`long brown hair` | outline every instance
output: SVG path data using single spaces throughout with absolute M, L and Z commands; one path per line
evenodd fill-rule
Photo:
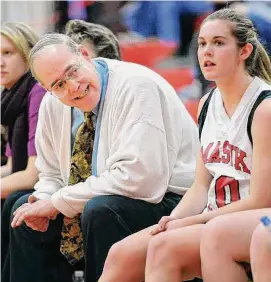
M 207 17 L 205 19 L 202 24 L 212 20 L 220 20 L 229 21 L 232 25 L 232 32 L 235 37 L 237 41 L 237 44 L 240 48 L 244 46 L 248 43 L 253 44 L 253 50 L 250 56 L 245 61 L 247 71 L 252 77 L 257 76 L 259 77 L 271 85 L 271 65 L 269 57 L 264 47 L 259 40 L 256 30 L 251 20 L 243 13 L 237 11 L 231 8 L 224 8 L 213 13 Z

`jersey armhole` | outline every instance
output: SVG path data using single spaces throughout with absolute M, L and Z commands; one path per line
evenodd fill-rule
M 200 140 L 201 138 L 201 136 L 203 128 L 207 114 L 210 101 L 213 94 L 216 88 L 213 88 L 209 94 L 208 98 L 206 100 L 203 105 L 200 113 L 198 119 L 199 138 Z
M 251 131 L 252 123 L 255 111 L 262 101 L 266 99 L 267 98 L 271 98 L 271 91 L 269 90 L 264 90 L 266 91 L 262 91 L 257 98 L 253 106 L 248 118 L 247 129 L 247 133 L 252 146 L 253 148 L 253 141 Z

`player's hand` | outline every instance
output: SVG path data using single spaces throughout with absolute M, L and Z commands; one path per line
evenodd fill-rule
M 158 223 L 150 233 L 151 235 L 155 235 L 166 230 L 167 226 L 167 224 L 171 221 L 176 220 L 176 218 L 172 216 L 163 216 Z
M 195 216 L 190 216 L 192 217 L 181 218 L 183 219 L 178 219 L 168 222 L 167 226 L 166 227 L 166 231 L 185 227 L 198 224 L 203 224 L 203 223 L 200 218 L 201 217 Z

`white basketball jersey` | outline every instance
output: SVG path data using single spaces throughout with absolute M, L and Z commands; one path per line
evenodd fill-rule
M 249 193 L 250 180 L 252 167 L 252 145 L 248 136 L 247 129 L 248 117 L 257 98 L 262 91 L 267 90 L 271 90 L 271 86 L 266 83 L 256 76 L 245 92 L 240 102 L 231 118 L 229 118 L 225 111 L 221 95 L 218 89 L 215 90 L 211 98 L 208 109 L 201 136 L 201 146 L 202 156 L 206 167 L 213 177 L 208 194 L 208 202 L 205 211 L 209 211 L 221 207 L 230 203 L 246 197 Z

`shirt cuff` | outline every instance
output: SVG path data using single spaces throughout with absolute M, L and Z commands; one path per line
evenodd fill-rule
M 61 213 L 70 218 L 72 218 L 76 216 L 79 212 L 75 210 L 65 201 L 62 188 L 53 194 L 51 198 L 52 203 L 56 209 L 60 211 Z
M 37 191 L 36 191 L 31 194 L 37 198 L 37 199 L 42 200 L 50 200 L 51 198 L 51 194 L 41 192 Z

